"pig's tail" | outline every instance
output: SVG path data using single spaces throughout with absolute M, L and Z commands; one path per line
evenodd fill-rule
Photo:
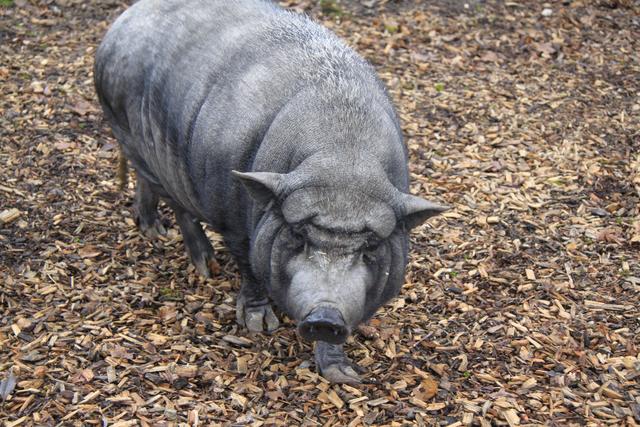
M 128 182 L 128 162 L 121 145 L 119 143 L 119 151 L 118 162 L 117 177 L 119 188 L 120 190 L 124 190 L 127 186 Z

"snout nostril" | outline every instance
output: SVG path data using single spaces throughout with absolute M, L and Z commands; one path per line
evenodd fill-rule
M 348 331 L 340 312 L 334 309 L 326 308 L 320 308 L 315 310 L 302 321 L 299 326 L 299 332 L 304 339 L 311 341 L 324 341 L 338 344 L 344 342 L 348 334 Z

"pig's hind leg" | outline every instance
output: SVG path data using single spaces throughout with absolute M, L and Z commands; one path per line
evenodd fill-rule
M 165 194 L 163 194 L 163 199 L 174 211 L 176 219 L 181 231 L 188 255 L 199 274 L 206 278 L 211 278 L 211 272 L 219 268 L 214 258 L 214 251 L 200 224 L 196 218 L 181 207 Z M 166 230 L 158 215 L 158 205 L 160 197 L 157 191 L 155 191 L 152 184 L 139 173 L 137 173 L 136 194 L 136 222 L 142 234 L 149 238 L 153 239 L 166 234 Z
M 189 256 L 193 264 L 200 275 L 206 278 L 210 278 L 212 272 L 218 271 L 219 267 L 214 257 L 214 250 L 201 225 L 196 217 L 178 206 L 172 206 L 176 215 L 176 219 L 183 236 L 183 240 Z
M 159 217 L 157 208 L 159 201 L 159 196 L 153 189 L 150 183 L 137 172 L 136 181 L 136 194 L 135 198 L 136 216 L 136 222 L 141 233 L 148 238 L 155 239 L 162 235 L 166 235 L 166 230 Z

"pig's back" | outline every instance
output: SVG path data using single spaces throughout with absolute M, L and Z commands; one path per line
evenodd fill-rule
M 136 167 L 170 197 L 220 230 L 228 227 L 226 218 L 241 210 L 237 201 L 245 198 L 236 182 L 231 181 L 230 169 L 248 170 L 261 141 L 278 112 L 305 87 L 323 85 L 328 79 L 338 92 L 341 81 L 347 82 L 343 92 L 354 91 L 353 81 L 378 102 L 393 116 L 393 111 L 370 67 L 328 31 L 305 18 L 282 10 L 263 0 L 142 0 L 130 8 L 114 24 L 97 52 L 95 75 L 97 91 L 110 118 L 131 137 L 124 140 L 126 152 Z

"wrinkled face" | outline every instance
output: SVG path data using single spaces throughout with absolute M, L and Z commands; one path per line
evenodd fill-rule
M 311 341 L 318 340 L 341 344 L 358 324 L 371 317 L 380 306 L 398 293 L 403 282 L 407 260 L 408 230 L 447 208 L 400 192 L 390 185 L 342 179 L 339 185 L 303 185 L 287 192 L 287 174 L 259 173 L 236 173 L 259 206 L 264 207 L 251 240 L 251 265 L 256 279 L 265 285 L 275 303 L 297 321 L 301 336 Z
M 268 249 L 264 243 L 272 232 L 276 233 L 269 248 L 269 292 L 276 303 L 298 322 L 300 335 L 305 339 L 342 343 L 357 325 L 372 315 L 387 300 L 396 294 L 401 286 L 406 262 L 406 249 L 407 233 L 397 224 L 393 210 L 384 203 L 362 194 L 347 194 L 324 189 L 299 190 L 286 198 L 283 203 L 268 213 L 269 219 L 264 221 L 254 248 Z M 253 257 L 255 262 L 261 262 L 257 257 Z
M 323 229 L 309 223 L 296 228 L 294 232 L 300 246 L 298 252 L 289 259 L 285 267 L 288 286 L 286 298 L 286 306 L 290 314 L 301 322 L 299 331 L 304 338 L 339 343 L 344 341 L 353 328 L 372 314 L 383 302 L 380 297 L 386 287 L 399 288 L 398 284 L 388 283 L 389 259 L 387 255 L 388 247 L 386 240 L 369 231 L 354 232 L 348 233 L 340 231 Z

